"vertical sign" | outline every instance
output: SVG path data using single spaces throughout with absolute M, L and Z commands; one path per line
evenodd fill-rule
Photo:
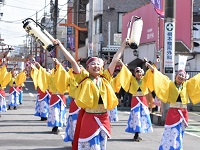
M 71 26 L 67 26 L 67 38 L 68 36 L 67 41 L 67 48 L 70 48 L 70 43 L 69 39 L 72 35 L 72 27 Z
M 167 73 L 174 73 L 174 61 L 175 45 L 175 23 L 173 22 L 165 22 L 165 34 L 164 49 L 165 49 L 164 52 L 164 72 Z
M 88 43 L 88 57 L 92 57 L 93 55 L 93 43 Z

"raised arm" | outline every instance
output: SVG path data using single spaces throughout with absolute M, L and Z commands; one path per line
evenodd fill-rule
M 121 46 L 116 53 L 113 58 L 112 61 L 108 67 L 109 70 L 111 75 L 115 72 L 114 71 L 116 65 L 118 61 L 121 57 L 126 46 L 126 40 L 124 40 L 122 44 L 121 45 Z
M 80 73 L 80 68 L 78 64 L 71 54 L 68 52 L 59 40 L 55 40 L 52 42 L 56 45 L 58 45 L 58 46 L 61 50 L 67 60 L 70 62 L 75 73 Z

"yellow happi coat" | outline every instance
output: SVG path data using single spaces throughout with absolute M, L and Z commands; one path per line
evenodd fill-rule
M 9 82 L 10 82 L 12 77 L 11 72 L 7 72 L 7 69 L 5 65 L 1 67 L 0 70 L 0 87 L 1 89 L 5 89 Z
M 136 79 L 132 74 L 128 68 L 124 65 L 123 65 L 121 70 L 117 76 L 121 76 L 119 77 L 120 79 L 120 83 L 123 89 L 127 92 L 132 93 L 130 94 L 135 95 L 140 87 L 142 93 L 144 94 L 142 95 L 147 95 L 149 92 L 148 88 L 151 87 L 153 91 L 152 85 L 151 85 L 152 83 L 149 79 L 149 72 L 151 72 L 149 69 L 143 77 L 142 76 L 142 80 L 141 84 L 138 84 L 137 80 Z
M 100 84 L 98 88 L 96 84 L 95 84 L 89 76 L 89 72 L 88 72 L 85 70 L 81 70 L 81 73 L 79 74 L 74 74 L 74 77 L 76 81 L 78 84 L 77 90 L 75 91 L 75 95 L 76 103 L 79 107 L 84 108 L 90 108 L 97 109 L 98 107 L 98 103 L 101 96 L 103 103 L 105 109 L 111 110 L 117 106 L 118 104 L 118 100 L 114 91 L 110 83 L 111 79 L 112 81 L 112 77 L 110 74 L 108 70 L 104 70 L 104 71 L 100 76 Z
M 178 89 L 173 81 L 171 81 L 168 77 L 164 75 L 156 69 L 154 69 L 154 73 L 152 73 L 152 75 L 154 82 L 154 88 L 156 95 L 159 99 L 165 103 L 167 102 L 170 103 L 176 103 L 177 100 L 179 95 L 180 95 L 182 103 L 182 104 L 186 104 L 190 103 L 189 96 L 193 104 L 196 104 L 200 102 L 200 80 L 200 74 L 198 74 L 188 80 L 187 80 L 183 83 L 183 87 L 182 89 Z
M 26 80 L 26 73 L 23 71 L 19 73 L 16 78 L 14 77 L 11 78 L 9 85 L 12 87 L 13 85 L 14 82 L 16 87 L 17 85 L 18 87 L 23 86 L 23 85 Z
M 61 64 L 57 64 L 59 65 L 56 65 L 56 71 L 53 70 L 51 74 L 45 71 L 47 70 L 41 67 L 38 70 L 38 79 L 37 86 L 44 92 L 48 89 L 50 89 L 48 90 L 54 94 L 58 93 L 59 94 L 63 94 L 67 92 L 68 92 L 68 87 L 71 81 L 70 76 L 66 71 Z

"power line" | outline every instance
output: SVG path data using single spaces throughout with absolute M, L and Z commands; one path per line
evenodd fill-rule
M 26 19 L 26 18 L 30 18 L 36 15 L 37 14 L 34 14 L 30 16 L 23 19 L 12 21 L 0 20 L 6 23 L 12 23 L 18 22 L 22 23 L 20 22 Z M 43 11 L 46 7 L 50 5 L 50 2 L 49 4 L 42 8 L 42 9 L 38 11 L 36 12 L 40 12 Z

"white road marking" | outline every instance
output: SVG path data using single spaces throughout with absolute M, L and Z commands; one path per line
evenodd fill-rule
M 33 97 L 35 96 L 31 93 L 28 94 L 32 97 Z
M 190 135 L 193 136 L 200 138 L 200 136 L 197 135 L 190 132 L 185 131 L 185 133 Z

